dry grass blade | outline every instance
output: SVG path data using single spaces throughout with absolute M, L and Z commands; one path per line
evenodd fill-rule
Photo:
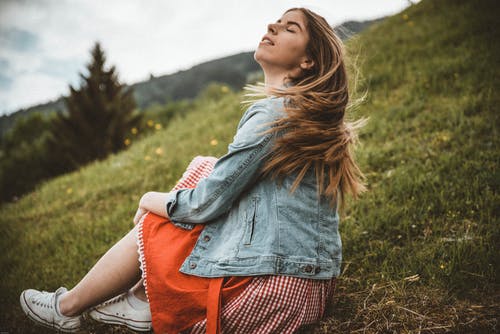
M 374 334 L 381 333 L 494 333 L 498 322 L 499 294 L 493 295 L 488 299 L 482 299 L 480 304 L 476 301 L 466 301 L 458 300 L 441 290 L 428 288 L 419 284 L 415 276 L 411 276 L 398 281 L 381 282 L 372 284 L 370 288 L 359 291 L 354 291 L 358 286 L 357 282 L 349 280 L 339 280 L 337 294 L 329 310 L 328 319 L 318 325 L 311 333 L 317 334 L 354 333 Z

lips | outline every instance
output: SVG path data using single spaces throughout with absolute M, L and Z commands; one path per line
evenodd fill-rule
M 261 41 L 261 44 L 274 45 L 274 43 L 267 35 L 263 37 Z

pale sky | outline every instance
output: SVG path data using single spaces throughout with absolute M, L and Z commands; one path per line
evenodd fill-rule
M 366 20 L 399 13 L 411 3 L 407 0 L 210 0 L 0 0 L 0 116 L 35 104 L 47 102 L 69 92 L 69 84 L 79 85 L 79 72 L 85 73 L 85 67 L 90 59 L 90 50 L 96 40 L 100 41 L 107 57 L 107 64 L 116 66 L 121 82 L 129 84 L 148 79 L 151 74 L 158 76 L 189 68 L 204 61 L 255 49 L 265 32 L 268 23 L 276 21 L 287 8 L 300 6 L 307 7 L 325 17 L 332 26 L 350 20 Z

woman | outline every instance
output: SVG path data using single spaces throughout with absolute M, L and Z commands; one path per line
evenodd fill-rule
M 251 88 L 268 96 L 252 104 L 243 115 L 227 154 L 219 159 L 198 157 L 191 164 L 174 190 L 166 193 L 149 192 L 142 196 L 134 219 L 135 227 L 106 253 L 73 289 L 60 288 L 54 293 L 26 290 L 21 295 L 21 305 L 30 318 L 47 326 L 70 332 L 81 329 L 83 313 L 100 322 L 122 324 L 136 330 L 153 330 L 157 333 L 191 332 L 270 333 L 294 332 L 302 326 L 318 321 L 322 316 L 336 277 L 340 273 L 341 247 L 338 226 L 337 206 L 348 191 L 355 197 L 364 190 L 361 174 L 348 148 L 354 139 L 354 127 L 343 120 L 348 100 L 347 78 L 340 40 L 322 17 L 304 8 L 289 9 L 276 23 L 270 24 L 254 55 L 265 75 L 264 88 Z

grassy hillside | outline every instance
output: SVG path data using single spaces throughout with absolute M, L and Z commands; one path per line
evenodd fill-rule
M 496 331 L 499 303 L 498 205 L 500 201 L 498 164 L 500 157 L 498 127 L 500 37 L 496 22 L 496 1 L 424 0 L 417 5 L 370 28 L 348 44 L 349 53 L 357 57 L 362 76 L 359 82 L 361 90 L 367 90 L 367 101 L 356 109 L 357 116 L 368 116 L 370 120 L 360 137 L 362 145 L 357 150 L 358 159 L 367 176 L 369 191 L 357 202 L 350 206 L 341 223 L 345 260 L 335 299 L 325 321 L 307 331 L 313 333 L 340 333 L 353 332 L 376 333 L 487 333 Z M 212 100 L 209 95 L 199 99 L 189 113 L 173 120 L 169 126 L 131 145 L 127 151 L 45 184 L 16 203 L 1 207 L 0 219 L 1 233 L 0 330 L 12 333 L 42 333 L 43 329 L 33 326 L 21 313 L 18 303 L 19 293 L 26 288 L 53 290 L 62 285 L 72 287 L 108 248 L 129 230 L 139 197 L 148 190 L 167 190 L 172 186 L 192 157 L 199 154 L 219 156 L 224 153 L 243 111 L 238 104 L 241 94 L 228 91 Z M 93 332 L 112 333 L 113 329 L 96 328 Z
M 360 69 L 364 77 L 360 86 L 368 91 L 367 102 L 359 108 L 358 113 L 371 119 L 362 134 L 358 156 L 367 176 L 369 192 L 351 208 L 344 220 L 345 265 L 337 301 L 332 310 L 332 317 L 318 333 L 360 331 L 369 333 L 390 332 L 493 332 L 497 322 L 499 294 L 498 285 L 499 255 L 498 209 L 500 201 L 498 164 L 500 158 L 498 128 L 499 122 L 498 110 L 500 81 L 500 49 L 494 1 L 424 1 L 370 28 L 348 45 L 351 53 L 359 54 Z

